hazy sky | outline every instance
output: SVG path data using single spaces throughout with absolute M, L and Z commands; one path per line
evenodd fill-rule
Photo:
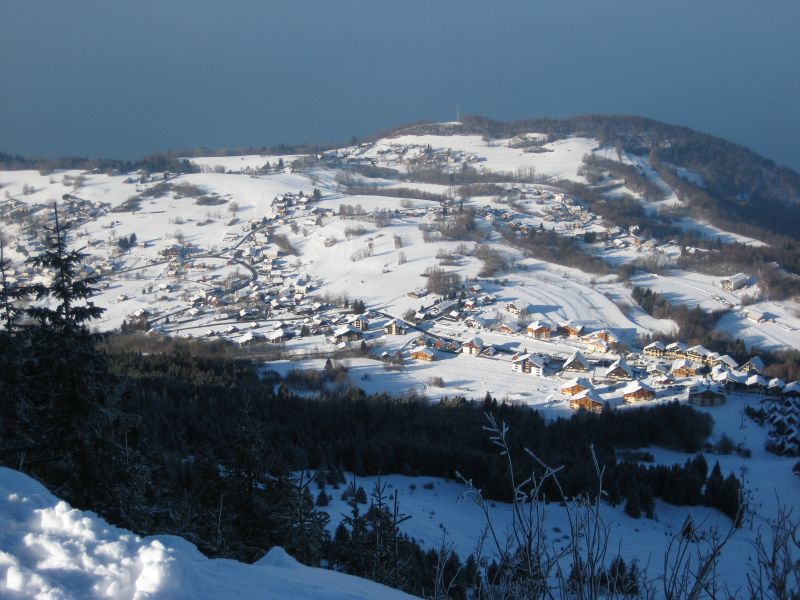
M 0 150 L 38 156 L 75 154 L 128 158 L 167 148 L 340 141 L 413 120 L 453 120 L 458 102 L 463 112 L 503 119 L 595 113 L 639 114 L 717 134 L 747 145 L 780 163 L 800 170 L 800 34 L 800 0 L 676 0 L 658 3 L 635 0 L 549 0 L 491 1 L 409 0 L 388 3 L 377 0 L 294 0 L 275 3 L 262 0 L 77 0 L 0 0 Z

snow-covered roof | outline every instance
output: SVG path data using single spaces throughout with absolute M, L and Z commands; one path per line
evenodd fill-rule
M 575 387 L 580 386 L 587 389 L 593 389 L 594 386 L 587 378 L 578 377 L 571 379 L 561 385 L 561 389 L 567 389 Z
M 360 331 L 350 325 L 345 325 L 335 329 L 333 333 L 334 337 L 338 337 L 346 335 L 350 333 L 360 333 Z
M 620 391 L 623 396 L 630 394 L 636 393 L 642 391 L 654 392 L 653 388 L 643 382 L 639 381 L 634 381 L 629 383 Z
M 571 357 L 569 357 L 565 363 L 563 368 L 567 369 L 578 364 L 588 370 L 589 368 L 589 364 L 587 360 L 580 351 L 575 351 Z
M 619 358 L 612 363 L 608 368 L 604 374 L 609 375 L 616 370 L 620 368 L 629 376 L 633 375 L 632 374 L 632 370 L 622 358 Z
M 751 368 L 757 372 L 761 372 L 765 367 L 763 360 L 759 357 L 755 356 L 745 363 L 743 366 L 744 369 Z

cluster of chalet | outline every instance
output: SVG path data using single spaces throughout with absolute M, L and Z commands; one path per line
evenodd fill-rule
M 355 342 L 362 342 L 374 323 L 378 319 L 378 315 L 367 312 L 363 314 L 320 314 L 291 322 L 279 322 L 272 327 L 272 332 L 265 334 L 258 332 L 249 332 L 245 339 L 239 338 L 239 342 L 250 343 L 261 341 L 280 343 L 301 335 L 300 331 L 307 330 L 309 335 L 317 335 L 324 334 L 329 342 L 341 347 L 345 347 Z M 408 329 L 408 325 L 399 319 L 393 319 L 383 324 L 383 330 L 386 335 L 405 335 Z M 229 333 L 234 333 L 238 330 L 229 328 Z
M 728 355 L 721 355 L 702 346 L 688 347 L 679 341 L 666 345 L 656 341 L 644 348 L 644 355 L 654 358 L 672 360 L 668 373 L 662 367 L 654 366 L 665 377 L 675 379 L 684 379 L 702 376 L 717 385 L 715 389 L 725 392 L 747 393 L 774 396 L 782 396 L 786 383 L 777 378 L 768 379 L 762 374 L 765 366 L 760 357 L 754 357 L 742 365 Z
M 450 148 L 434 148 L 430 145 L 390 143 L 383 147 L 368 143 L 363 143 L 357 146 L 332 150 L 325 153 L 322 159 L 339 164 L 377 166 L 395 168 L 402 166 L 409 168 L 440 168 L 455 171 L 460 169 L 467 165 L 483 162 L 485 158 L 472 153 Z
M 426 335 L 422 335 L 414 340 L 410 355 L 412 359 L 430 362 L 437 359 L 440 352 L 444 352 L 454 354 L 462 351 L 464 345 L 460 342 L 443 338 Z M 475 340 L 482 346 L 482 342 L 478 339 L 474 337 L 472 347 L 475 348 Z M 465 352 L 470 353 L 468 348 Z
M 28 204 L 12 197 L 0 199 L 0 220 L 8 225 L 23 224 L 20 234 L 15 241 L 12 246 L 15 251 L 26 256 L 38 254 L 46 249 L 43 235 L 47 228 L 52 228 L 54 224 L 54 216 L 51 200 L 43 204 Z M 58 205 L 59 211 L 63 218 L 68 221 L 78 237 L 83 237 L 84 231 L 77 231 L 81 226 L 108 213 L 110 209 L 110 204 L 99 201 L 83 199 L 71 194 L 64 194 Z
M 766 421 L 770 428 L 770 450 L 780 454 L 791 456 L 800 456 L 800 382 L 796 381 L 785 385 L 782 398 L 770 397 L 764 401 L 762 408 Z
M 494 327 L 477 316 L 471 315 L 463 317 L 463 321 L 467 327 L 478 329 L 485 329 L 494 328 L 497 332 L 507 335 L 523 335 L 530 338 L 547 341 L 557 337 L 577 341 L 584 345 L 586 352 L 601 354 L 620 352 L 623 347 L 620 339 L 611 331 L 604 329 L 588 332 L 583 325 L 570 321 L 555 323 L 548 322 L 541 320 L 536 320 L 523 327 L 514 323 L 507 322 Z M 503 308 L 510 315 L 520 318 L 524 317 L 528 308 L 514 303 L 507 303 Z
M 370 328 L 371 315 L 337 314 L 330 313 L 326 315 L 320 314 L 291 321 L 270 322 L 268 331 L 264 331 L 262 325 L 255 321 L 247 326 L 249 330 L 244 335 L 240 335 L 236 341 L 241 345 L 246 345 L 265 342 L 272 343 L 284 343 L 294 338 L 306 335 L 326 335 L 328 341 L 342 347 L 364 339 L 364 335 Z M 242 323 L 229 325 L 225 330 L 225 334 L 234 334 L 241 331 Z M 262 331 L 253 331 L 260 327 Z M 215 334 L 210 330 L 209 335 Z
M 312 215 L 333 216 L 332 209 L 325 210 L 318 207 L 314 209 L 307 209 L 309 203 L 313 202 L 313 196 L 305 194 L 302 190 L 296 193 L 288 192 L 282 195 L 274 197 L 271 203 L 271 208 L 277 217 L 287 217 L 294 214 L 298 214 L 298 209 L 303 214 L 308 216 Z
M 582 409 L 592 412 L 599 412 L 608 407 L 621 401 L 628 404 L 652 400 L 656 398 L 656 390 L 639 378 L 641 373 L 629 366 L 623 358 L 619 358 L 599 373 L 596 369 L 593 378 L 590 374 L 592 370 L 588 360 L 579 352 L 576 352 L 563 363 L 562 376 L 575 375 L 561 386 L 561 393 L 569 399 L 570 408 L 575 410 Z M 605 385 L 605 392 L 614 392 L 612 401 L 601 399 L 600 390 L 596 387 L 597 381 Z M 617 384 L 624 384 L 620 389 Z
M 616 250 L 634 248 L 638 252 L 649 252 L 665 255 L 679 255 L 681 251 L 676 241 L 660 242 L 654 239 L 646 239 L 641 236 L 641 231 L 639 225 L 632 225 L 626 228 L 605 224 L 602 218 L 575 199 L 563 194 L 535 188 L 528 188 L 512 185 L 508 186 L 504 197 L 518 202 L 522 201 L 529 207 L 528 214 L 521 214 L 511 209 L 497 209 L 488 205 L 478 211 L 478 215 L 488 222 L 502 225 L 518 235 L 526 235 L 532 231 L 544 229 L 557 231 L 561 235 L 583 239 L 592 234 L 598 239 L 603 241 L 606 250 Z

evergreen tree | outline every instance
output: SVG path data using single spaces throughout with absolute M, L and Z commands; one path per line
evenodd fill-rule
M 725 480 L 721 489 L 721 497 L 719 509 L 735 522 L 736 526 L 740 526 L 744 518 L 744 509 L 741 484 L 732 472 Z
M 12 395 L 4 423 L 2 455 L 5 462 L 22 464 L 29 461 L 36 477 L 59 481 L 74 503 L 83 503 L 91 492 L 80 481 L 108 482 L 104 492 L 109 494 L 116 468 L 131 468 L 131 457 L 127 448 L 121 452 L 119 435 L 126 435 L 135 420 L 120 412 L 115 380 L 110 372 L 107 357 L 97 348 L 101 336 L 90 331 L 88 325 L 105 311 L 89 300 L 96 290 L 97 277 L 81 277 L 80 266 L 87 255 L 68 249 L 65 229 L 54 204 L 54 226 L 50 228 L 48 249 L 27 260 L 31 266 L 50 276 L 49 281 L 23 286 L 14 291 L 15 296 L 32 302 L 23 312 L 28 321 L 13 329 L 13 361 L 17 374 L 13 380 Z
M 0 310 L 2 310 L 3 326 L 7 334 L 11 334 L 14 329 L 19 310 L 14 306 L 14 302 L 17 298 L 15 287 L 9 279 L 9 273 L 11 262 L 5 258 L 4 242 L 0 241 Z
M 718 507 L 721 503 L 723 494 L 722 490 L 724 482 L 719 462 L 716 462 L 708 478 L 704 494 L 704 502 L 707 506 Z
M 634 518 L 640 518 L 642 513 L 639 493 L 638 489 L 634 489 L 628 494 L 628 498 L 624 510 L 626 514 Z

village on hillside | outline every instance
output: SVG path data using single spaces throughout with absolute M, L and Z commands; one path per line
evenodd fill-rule
M 414 183 L 414 173 L 498 172 L 522 169 L 581 179 L 583 153 L 595 151 L 595 141 L 575 138 L 548 145 L 545 139 L 510 140 L 506 145 L 486 146 L 467 136 L 461 148 L 441 147 L 437 136 L 404 136 L 308 156 L 193 158 L 200 173 L 3 172 L 0 211 L 10 283 L 45 281 L 54 274 L 37 271 L 25 260 L 46 248 L 54 226 L 54 203 L 71 245 L 87 255 L 82 275 L 98 277 L 98 305 L 107 308 L 100 329 L 229 341 L 249 354 L 297 362 L 328 357 L 369 361 L 354 385 L 438 397 L 459 395 L 478 397 L 489 392 L 505 401 L 556 411 L 600 411 L 678 399 L 709 408 L 743 396 L 764 399 L 758 417 L 770 425 L 777 453 L 799 454 L 800 383 L 766 377 L 758 357 L 740 365 L 733 358 L 675 340 L 675 325 L 635 309 L 629 288 L 612 276 L 594 276 L 530 257 L 523 245 L 531 232 L 547 232 L 570 239 L 607 264 L 669 260 L 701 250 L 641 237 L 638 226 L 616 227 L 543 177 L 541 184 L 499 183 L 466 198 L 448 184 Z M 668 271 L 635 278 L 634 283 L 709 310 L 726 309 L 745 339 L 780 346 L 786 339 L 800 346 L 799 320 L 788 307 L 742 301 L 757 293 L 754 276 L 742 273 L 715 278 L 694 273 Z M 407 174 L 401 182 L 379 177 L 369 190 L 363 170 L 388 168 Z M 604 182 L 605 189 L 619 192 L 625 182 Z M 641 344 L 643 335 L 666 340 Z

